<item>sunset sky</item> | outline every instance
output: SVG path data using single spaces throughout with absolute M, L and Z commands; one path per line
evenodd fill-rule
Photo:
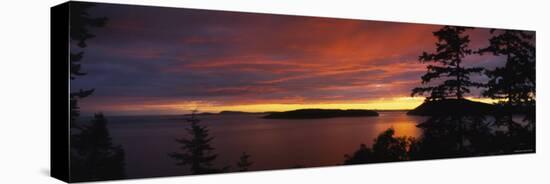
M 81 110 L 85 113 L 101 112 L 118 115 L 157 114 L 176 114 L 187 113 L 191 110 L 214 112 L 225 110 L 235 110 L 255 112 L 264 111 L 277 111 L 304 108 L 383 109 L 411 109 L 423 102 L 423 97 L 410 98 L 411 89 L 420 85 L 420 77 L 426 70 L 426 65 L 419 63 L 417 58 L 423 51 L 434 52 L 436 39 L 431 33 L 442 27 L 438 25 L 415 24 L 289 16 L 182 9 L 110 5 L 103 4 L 93 8 L 91 15 L 108 17 L 109 21 L 105 27 L 90 30 L 97 36 L 89 40 L 82 63 L 83 71 L 89 74 L 71 81 L 71 90 L 96 88 L 93 95 L 80 101 Z M 475 49 L 488 45 L 489 29 L 476 29 L 468 32 L 472 40 L 471 47 Z M 499 65 L 498 58 L 491 56 L 475 56 L 467 57 L 465 66 L 475 65 L 491 68 Z M 479 98 L 479 90 L 474 90 L 470 97 Z M 482 76 L 472 76 L 475 80 L 484 81 Z

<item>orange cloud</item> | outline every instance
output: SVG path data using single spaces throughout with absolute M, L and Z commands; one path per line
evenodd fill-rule
M 427 67 L 416 60 L 423 51 L 433 51 L 436 40 L 432 33 L 442 26 L 433 25 L 289 16 L 194 10 L 158 12 L 151 10 L 133 10 L 131 16 L 114 7 L 110 10 L 104 9 L 104 14 L 110 18 L 111 24 L 98 32 L 93 44 L 98 49 L 87 52 L 96 62 L 89 62 L 90 75 L 75 83 L 75 87 L 93 87 L 98 89 L 93 100 L 83 100 L 82 110 L 96 111 L 173 113 L 198 107 L 206 111 L 233 110 L 257 111 L 311 107 L 365 108 L 388 109 L 408 109 L 422 101 L 408 97 L 412 88 L 420 84 L 420 77 Z M 485 45 L 489 36 L 488 29 L 471 30 L 472 48 Z M 471 56 L 466 63 L 495 66 L 494 58 L 485 56 Z

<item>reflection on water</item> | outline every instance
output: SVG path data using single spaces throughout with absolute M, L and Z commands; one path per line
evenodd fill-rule
M 338 165 L 344 161 L 344 154 L 355 151 L 360 143 L 372 144 L 372 140 L 380 133 L 393 126 L 397 136 L 410 136 L 417 137 L 421 134 L 421 130 L 415 126 L 424 121 L 425 117 L 407 116 L 404 111 L 390 111 L 388 112 L 380 112 L 380 117 L 362 117 L 298 120 L 262 119 L 260 114 L 246 115 L 219 115 L 199 116 L 202 124 L 208 126 L 210 133 L 214 138 L 212 145 L 219 156 L 214 163 L 219 166 L 232 166 L 233 170 L 242 152 L 250 153 L 253 164 L 249 170 L 283 169 L 299 165 L 308 167 Z M 175 165 L 175 161 L 166 155 L 171 152 L 178 151 L 178 144 L 173 140 L 186 136 L 187 123 L 182 117 L 172 116 L 146 116 L 142 117 L 111 117 L 109 127 L 115 143 L 122 145 L 126 152 L 127 173 L 128 177 L 148 177 L 187 174 L 187 169 Z

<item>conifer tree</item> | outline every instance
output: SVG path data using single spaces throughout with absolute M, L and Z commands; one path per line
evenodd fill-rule
M 512 106 L 523 105 L 534 105 L 535 97 L 535 56 L 534 35 L 524 31 L 512 30 L 503 30 L 500 34 L 493 36 L 490 40 L 490 46 L 480 49 L 477 53 L 491 53 L 497 56 L 505 56 L 504 66 L 493 69 L 485 72 L 489 79 L 487 84 L 488 88 L 483 94 L 484 96 L 499 100 L 505 100 L 505 103 Z M 491 33 L 494 34 L 496 30 L 492 28 Z
M 534 34 L 526 31 L 512 30 L 506 30 L 498 31 L 493 28 L 490 32 L 493 34 L 498 33 L 491 38 L 489 46 L 478 51 L 478 54 L 491 53 L 497 56 L 504 56 L 503 65 L 492 70 L 487 70 L 486 75 L 490 78 L 487 84 L 488 88 L 483 93 L 483 95 L 501 101 L 499 110 L 495 112 L 495 124 L 507 127 L 507 131 L 498 132 L 501 137 L 499 141 L 509 149 L 504 151 L 525 150 L 535 149 L 535 95 L 536 97 L 535 74 L 536 50 L 534 44 Z M 526 114 L 524 119 L 528 122 L 525 126 L 520 123 L 515 121 L 513 116 L 518 113 Z
M 78 42 L 76 44 L 72 44 L 71 47 L 74 45 L 78 48 L 82 49 L 87 46 L 86 41 L 91 38 L 95 37 L 95 35 L 91 34 L 88 29 L 90 27 L 102 27 L 106 24 L 107 18 L 103 17 L 91 17 L 88 13 L 90 8 L 94 7 L 94 4 L 90 3 L 78 2 L 72 2 L 70 6 L 70 23 L 69 27 L 70 33 L 70 40 Z M 70 94 L 70 113 L 71 117 L 70 120 L 71 128 L 76 129 L 80 129 L 76 121 L 77 117 L 80 115 L 79 110 L 78 104 L 78 100 L 90 96 L 94 91 L 94 89 L 89 89 L 85 90 L 81 89 L 77 91 L 72 91 Z M 79 52 L 70 52 L 70 80 L 74 80 L 78 76 L 82 76 L 87 74 L 82 72 L 80 63 L 84 54 L 83 50 Z
M 82 125 L 80 133 L 73 136 L 71 141 L 74 142 L 73 147 L 75 154 L 73 154 L 71 161 L 71 178 L 75 181 L 91 181 L 98 180 L 123 179 L 125 176 L 124 160 L 125 154 L 121 146 L 115 146 L 112 142 L 107 126 L 107 119 L 100 113 L 94 116 L 89 125 Z
M 248 171 L 250 166 L 253 164 L 250 160 L 249 160 L 251 156 L 245 152 L 243 152 L 238 163 L 237 164 L 238 169 L 239 167 L 239 171 L 243 172 L 244 171 Z
M 227 168 L 218 169 L 214 167 L 212 162 L 217 158 L 217 154 L 211 153 L 214 149 L 210 144 L 213 138 L 209 136 L 208 129 L 204 126 L 200 125 L 200 120 L 196 116 L 196 111 L 193 111 L 190 118 L 186 121 L 190 123 L 190 127 L 186 129 L 190 136 L 189 138 L 175 139 L 181 146 L 181 150 L 184 152 L 176 153 L 178 152 L 169 154 L 169 156 L 178 161 L 177 165 L 190 167 L 191 174 L 201 174 L 218 173 L 227 170 Z
M 412 96 L 428 93 L 426 100 L 440 100 L 452 97 L 459 99 L 463 99 L 465 94 L 470 92 L 470 87 L 480 87 L 482 84 L 470 80 L 470 75 L 476 73 L 482 72 L 483 68 L 476 67 L 468 68 L 464 67 L 463 60 L 468 55 L 472 54 L 472 50 L 467 47 L 470 41 L 469 36 L 464 35 L 466 30 L 474 28 L 454 26 L 445 26 L 432 34 L 439 39 L 435 44 L 436 46 L 436 53 L 431 53 L 423 52 L 419 59 L 420 63 L 434 63 L 427 66 L 427 73 L 422 76 L 422 84 L 425 84 L 433 82 L 441 82 L 439 85 L 423 87 L 417 87 L 412 90 Z
M 120 179 L 125 178 L 125 155 L 122 147 L 113 145 L 108 130 L 106 126 L 107 122 L 106 118 L 101 114 L 96 114 L 93 118 L 89 125 L 84 123 L 77 123 L 80 113 L 78 105 L 78 100 L 88 97 L 94 92 L 94 89 L 80 89 L 77 91 L 71 91 L 69 96 L 70 100 L 70 116 L 71 140 L 70 145 L 71 149 L 70 156 L 70 173 L 71 181 L 92 181 L 97 180 Z M 71 48 L 80 49 L 80 52 L 70 52 L 70 81 L 74 80 L 79 76 L 87 75 L 81 69 L 81 62 L 84 54 L 83 49 L 87 46 L 85 41 L 96 36 L 89 32 L 89 27 L 101 27 L 105 25 L 107 18 L 103 17 L 98 18 L 92 17 L 88 14 L 89 9 L 95 6 L 93 3 L 79 2 L 71 2 L 70 7 L 70 42 L 76 41 L 76 45 L 71 43 Z

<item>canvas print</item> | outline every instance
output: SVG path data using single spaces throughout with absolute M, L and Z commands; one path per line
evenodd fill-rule
M 332 166 L 510 154 L 535 152 L 535 107 L 536 101 L 535 58 L 535 31 L 457 26 L 299 16 L 112 4 L 71 2 L 68 40 L 70 64 L 70 126 L 69 177 L 71 181 L 85 181 L 191 175 Z

